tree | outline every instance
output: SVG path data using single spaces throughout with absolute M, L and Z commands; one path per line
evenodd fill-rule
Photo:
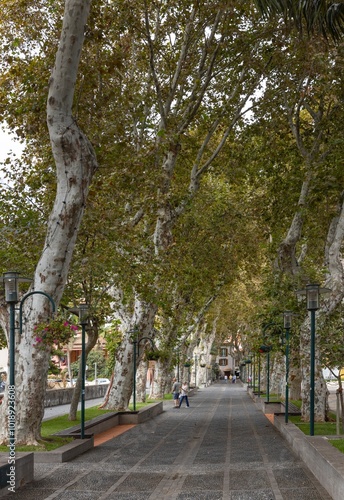
M 50 77 L 47 105 L 47 122 L 56 169 L 56 198 L 47 225 L 47 231 L 43 250 L 35 270 L 32 289 L 44 291 L 52 297 L 58 305 L 64 289 L 79 226 L 82 218 L 90 182 L 96 167 L 96 158 L 92 147 L 73 117 L 72 113 L 74 93 L 78 67 L 84 38 L 84 31 L 90 8 L 90 0 L 66 0 L 61 37 L 55 60 L 55 65 Z M 33 295 L 24 303 L 23 312 L 26 320 L 23 335 L 16 338 L 16 364 L 21 368 L 16 371 L 16 385 L 17 391 L 16 410 L 17 424 L 16 433 L 17 443 L 36 444 L 40 436 L 40 426 L 44 412 L 44 399 L 46 387 L 46 379 L 50 355 L 50 350 L 38 350 L 34 347 L 33 336 L 34 326 L 43 320 L 47 315 L 49 310 L 43 296 Z M 1 440 L 5 442 L 7 435 L 5 404 L 2 408 Z M 8 331 L 7 324 L 3 327 Z
M 321 32 L 326 38 L 329 34 L 334 40 L 338 40 L 344 34 L 344 4 L 341 2 L 336 2 L 321 0 L 255 0 L 257 6 L 262 14 L 269 16 L 276 14 L 282 15 L 286 21 L 291 20 L 296 26 L 301 33 L 304 20 L 309 34 L 315 31 Z
M 166 285 L 165 274 L 177 241 L 176 235 L 179 221 L 198 195 L 204 178 L 210 168 L 221 168 L 220 156 L 229 137 L 235 134 L 235 128 L 248 108 L 247 102 L 256 88 L 265 69 L 266 61 L 254 39 L 255 24 L 250 33 L 245 22 L 249 22 L 246 10 L 241 10 L 235 5 L 225 6 L 220 2 L 193 3 L 191 10 L 189 5 L 179 2 L 159 3 L 137 2 L 136 21 L 131 54 L 140 55 L 135 67 L 135 75 L 141 69 L 141 80 L 146 84 L 139 89 L 143 95 L 140 102 L 147 102 L 147 106 L 134 108 L 136 157 L 145 170 L 145 179 L 150 179 L 151 172 L 155 176 L 151 190 L 146 199 L 136 206 L 136 213 L 140 215 L 135 226 L 135 235 L 140 237 L 141 249 L 140 254 L 151 260 L 151 278 L 149 286 L 142 288 L 142 273 L 137 275 L 141 280 L 139 288 L 135 287 L 135 307 L 133 299 L 123 324 L 125 330 L 132 331 L 135 324 L 142 336 L 153 330 L 153 322 Z M 127 407 L 130 395 L 127 389 L 122 395 L 119 388 L 132 386 L 132 381 L 123 380 L 131 377 L 132 349 L 129 332 L 118 350 L 113 389 L 109 399 L 109 408 L 123 409 Z M 141 46 L 146 47 L 146 53 L 142 54 Z M 124 77 L 121 83 L 127 88 Z

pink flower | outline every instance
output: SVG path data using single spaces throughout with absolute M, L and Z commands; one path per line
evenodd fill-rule
M 35 341 L 38 343 L 42 342 L 43 339 L 41 337 L 37 337 L 36 336 Z
M 68 321 L 65 321 L 63 325 L 63 326 L 68 327 L 69 325 Z
M 78 331 L 78 327 L 74 325 L 70 325 L 70 329 L 74 331 Z

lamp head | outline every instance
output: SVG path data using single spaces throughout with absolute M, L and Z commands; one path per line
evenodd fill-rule
M 88 304 L 84 303 L 81 303 L 79 306 L 79 322 L 81 325 L 85 325 L 87 324 L 88 316 L 88 311 L 89 309 Z
M 17 303 L 19 300 L 19 283 L 24 282 L 31 282 L 31 279 L 27 278 L 20 277 L 20 273 L 10 271 L 12 272 L 7 272 L 3 273 L 3 277 L 2 280 L 4 284 L 5 290 L 5 299 L 7 303 Z

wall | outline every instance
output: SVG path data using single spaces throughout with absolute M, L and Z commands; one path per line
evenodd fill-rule
M 45 407 L 49 407 L 66 404 L 70 404 L 72 399 L 74 388 L 66 388 L 64 389 L 51 389 L 47 390 L 46 394 L 45 403 Z M 101 384 L 99 385 L 85 386 L 85 399 L 87 400 L 100 398 L 105 396 L 106 391 L 108 387 L 108 384 Z

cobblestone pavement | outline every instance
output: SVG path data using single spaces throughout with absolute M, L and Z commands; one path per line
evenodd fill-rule
M 34 481 L 9 497 L 16 500 L 47 499 L 66 500 L 188 500 L 332 500 L 303 463 L 297 458 L 283 438 L 247 394 L 241 384 L 219 383 L 199 391 L 190 401 L 190 408 L 173 409 L 171 401 L 164 404 L 165 412 L 152 420 L 140 425 L 78 457 L 74 461 L 62 464 L 36 464 Z

